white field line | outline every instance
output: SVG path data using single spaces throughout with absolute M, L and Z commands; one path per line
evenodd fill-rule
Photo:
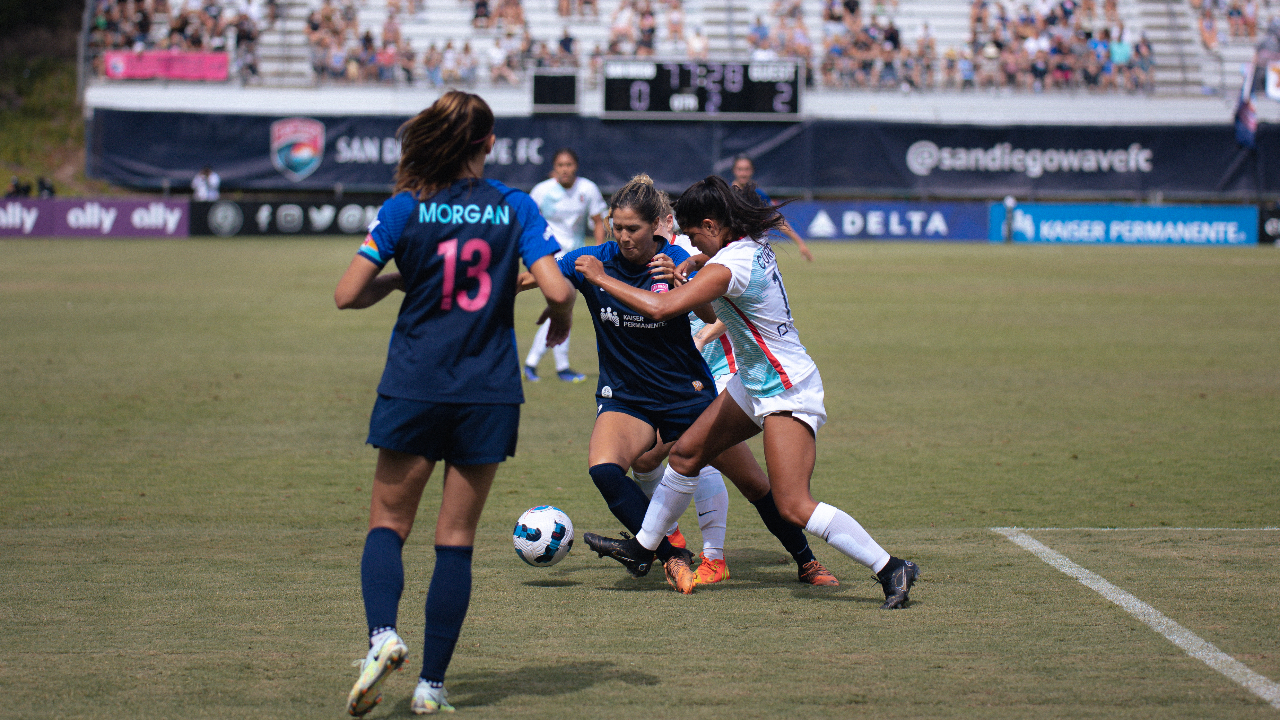
M 1029 528 L 992 528 L 992 530 L 1003 533 L 1004 530 L 1017 530 L 1023 532 L 1052 531 L 1081 531 L 1104 532 L 1118 532 L 1135 531 L 1140 532 L 1163 531 L 1231 532 L 1251 532 L 1280 531 L 1280 527 L 1242 528 L 1214 527 L 1179 527 L 1159 526 L 1157 527 L 1051 527 Z
M 1001 534 L 1038 557 L 1046 563 L 1090 588 L 1146 624 L 1186 652 L 1267 702 L 1280 711 L 1280 685 L 1254 671 L 1128 592 L 1121 589 L 1029 536 L 1021 528 L 989 528 L 994 532 Z

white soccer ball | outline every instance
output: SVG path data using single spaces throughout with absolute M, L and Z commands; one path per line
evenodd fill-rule
M 574 539 L 574 530 L 570 518 L 561 509 L 546 505 L 531 508 L 523 513 L 516 522 L 513 533 L 513 541 L 516 554 L 529 565 L 537 567 L 549 567 L 559 562 L 569 553 Z

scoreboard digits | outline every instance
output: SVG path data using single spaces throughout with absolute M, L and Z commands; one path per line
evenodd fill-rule
M 799 116 L 799 97 L 803 74 L 797 61 L 737 62 L 684 61 L 621 59 L 604 61 L 604 119 L 796 120 Z

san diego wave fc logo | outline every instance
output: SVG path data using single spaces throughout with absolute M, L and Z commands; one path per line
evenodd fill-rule
M 291 181 L 298 182 L 315 172 L 322 162 L 325 146 L 325 125 L 319 121 L 309 118 L 294 117 L 275 121 L 270 125 L 270 157 L 275 168 Z
M 567 528 L 564 524 L 556 522 L 550 538 L 543 552 L 534 559 L 534 563 L 545 563 L 555 556 L 567 534 Z M 542 531 L 537 528 L 531 528 L 523 524 L 518 523 L 514 529 L 513 534 L 534 544 L 542 538 Z
M 605 307 L 600 310 L 599 315 L 602 322 L 612 322 L 616 327 L 620 327 L 620 319 L 618 313 L 610 307 Z

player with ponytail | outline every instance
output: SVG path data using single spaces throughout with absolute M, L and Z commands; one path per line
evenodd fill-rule
M 495 141 L 493 112 L 479 96 L 452 90 L 399 128 L 402 156 L 396 174 L 395 195 L 385 203 L 334 292 L 339 309 L 370 307 L 394 291 L 404 292 L 373 411 L 367 442 L 378 449 L 368 530 L 361 561 L 361 580 L 370 644 L 347 704 L 350 715 L 361 716 L 378 704 L 385 679 L 404 662 L 409 650 L 396 631 L 398 604 L 405 584 L 401 549 L 413 526 L 423 491 L 438 461 L 446 462 L 434 536 L 436 562 L 426 599 L 422 671 L 410 707 L 418 715 L 452 710 L 442 683 L 470 602 L 472 552 L 479 520 L 499 463 L 514 454 L 522 392 L 513 328 L 516 277 L 522 260 L 545 295 L 552 340 L 567 337 L 575 295 L 554 262 L 559 248 L 529 195 L 483 178 L 484 162 Z M 398 272 L 381 272 L 394 259 Z
M 701 253 L 690 265 L 701 268 L 688 282 L 666 294 L 640 293 L 611 279 L 593 258 L 580 257 L 575 268 L 587 280 L 651 320 L 659 323 L 709 303 L 728 330 L 738 371 L 726 388 L 672 447 L 666 472 L 651 501 L 640 532 L 627 541 L 584 535 L 589 545 L 605 548 L 626 566 L 648 563 L 665 529 L 684 512 L 692 498 L 701 469 L 726 450 L 762 432 L 772 496 L 784 522 L 820 536 L 838 550 L 875 572 L 885 595 L 884 609 L 905 607 L 919 570 L 915 563 L 890 556 L 848 513 L 811 497 L 810 482 L 816 459 L 816 433 L 826 421 L 821 375 L 800 341 L 774 253 L 762 238 L 785 221 L 775 208 L 758 206 L 713 175 L 689 187 L 676 204 L 675 215 L 681 229 Z
M 656 322 L 648 321 L 614 296 L 589 283 L 574 268 L 581 258 L 593 258 L 612 279 L 644 295 L 657 295 L 671 291 L 676 268 L 689 254 L 669 242 L 671 209 L 668 198 L 647 175 L 638 175 L 611 197 L 610 210 L 614 240 L 572 251 L 559 260 L 560 270 L 582 294 L 590 309 L 597 336 L 600 376 L 595 400 L 597 413 L 588 451 L 588 474 L 619 521 L 631 532 L 639 532 L 650 499 L 625 473 L 643 456 L 651 469 L 715 397 L 714 380 L 693 341 L 687 314 Z M 704 560 L 723 566 L 723 546 L 728 504 L 724 482 L 714 468 L 708 467 L 696 481 L 704 540 Z M 749 499 L 758 500 L 768 495 L 768 479 L 744 443 L 727 447 L 707 464 L 723 471 Z M 700 575 L 691 571 L 689 551 L 671 545 L 666 536 L 676 528 L 674 517 L 654 548 L 670 584 L 682 593 L 692 593 Z M 786 526 L 778 537 L 788 549 L 816 563 L 800 530 Z M 649 571 L 649 565 L 628 568 L 640 577 Z M 718 581 L 724 574 L 703 574 L 706 581 Z M 532 287 L 532 277 L 522 276 L 522 288 Z

